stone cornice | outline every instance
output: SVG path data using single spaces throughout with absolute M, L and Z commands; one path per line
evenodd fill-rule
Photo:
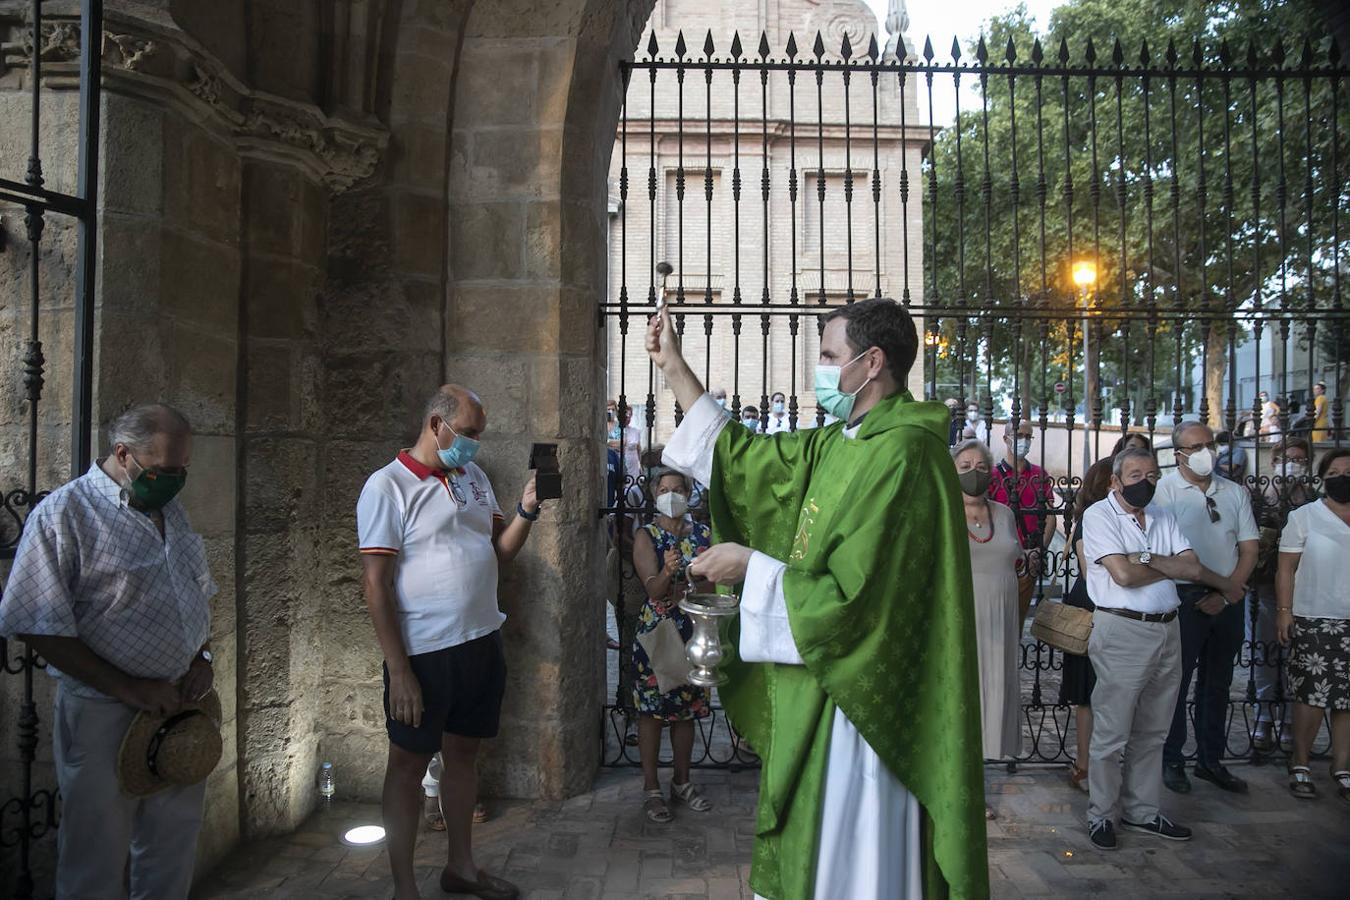
M 252 90 L 232 76 L 222 64 L 172 25 L 108 14 L 105 18 L 102 62 L 104 91 L 144 97 L 174 106 L 190 118 L 215 127 L 231 135 L 242 153 L 270 158 L 299 166 L 337 194 L 375 173 L 388 142 L 388 131 L 376 121 L 358 121 L 328 115 L 316 106 Z M 44 19 L 39 50 L 45 86 L 58 90 L 77 88 L 80 34 L 78 17 L 50 15 Z M 27 69 L 33 52 L 30 28 L 20 16 L 0 8 L 0 80 L 14 69 Z

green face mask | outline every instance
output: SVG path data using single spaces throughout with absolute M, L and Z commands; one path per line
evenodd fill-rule
M 132 456 L 133 461 L 141 468 L 141 473 L 130 482 L 129 491 L 138 508 L 149 510 L 158 510 L 171 501 L 182 489 L 186 482 L 187 474 L 185 470 L 178 473 L 161 472 L 149 469 L 143 466 Z

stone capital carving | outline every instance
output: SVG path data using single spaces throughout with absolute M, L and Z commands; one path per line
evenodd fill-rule
M 300 103 L 253 90 L 233 77 L 222 64 L 171 24 L 136 20 L 111 13 L 106 18 L 101 53 L 105 90 L 144 96 L 179 107 L 192 118 L 213 124 L 233 135 L 240 151 L 300 166 L 334 192 L 344 191 L 375 172 L 388 142 L 388 130 L 373 120 L 358 121 L 327 115 L 314 104 Z M 81 36 L 78 18 L 54 16 L 43 22 L 38 44 L 45 84 L 57 90 L 77 87 Z M 34 52 L 31 29 L 19 14 L 0 6 L 0 77 L 13 68 L 28 68 Z

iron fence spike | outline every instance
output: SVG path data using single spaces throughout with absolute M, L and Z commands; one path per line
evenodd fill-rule
M 1226 37 L 1221 40 L 1219 51 L 1219 58 L 1225 67 L 1230 67 L 1233 59 L 1231 49 Z
M 981 34 L 977 45 L 976 58 L 983 66 L 987 61 L 988 57 L 988 51 L 984 35 Z
M 768 57 L 771 51 L 766 32 L 761 32 L 761 39 L 758 46 L 758 53 L 761 60 L 766 60 Z
M 867 56 L 875 62 L 880 56 L 879 46 L 875 34 L 872 34 L 869 38 Z
M 1151 56 L 1146 38 L 1141 42 L 1140 61 L 1141 65 L 1145 67 L 1149 66 L 1151 60 Z
M 1118 36 L 1114 41 L 1112 56 L 1113 63 L 1118 67 L 1123 65 L 1125 57 L 1123 47 Z
M 1192 61 L 1195 67 L 1200 68 L 1203 64 L 1204 59 L 1203 48 L 1200 39 L 1194 38 L 1192 44 Z
M 1015 44 L 1011 36 L 1009 36 L 1005 51 L 1005 58 L 1008 64 L 1011 65 L 1015 62 L 1017 57 Z
M 1178 54 L 1176 49 L 1174 40 L 1169 38 L 1165 55 L 1166 60 L 1170 66 L 1175 67 L 1178 60 Z
M 1070 56 L 1066 37 L 1061 37 L 1058 54 L 1058 59 L 1061 65 L 1066 65 L 1069 61 Z
M 687 47 L 682 30 L 678 32 L 675 48 L 675 51 L 678 58 L 683 59 L 687 52 Z
M 840 53 L 841 57 L 845 62 L 852 58 L 853 52 L 851 43 L 848 35 L 846 32 L 842 38 Z
M 1303 47 L 1300 62 L 1300 66 L 1306 69 L 1311 68 L 1314 64 L 1314 53 L 1311 38 L 1305 35 Z
M 822 33 L 817 30 L 813 47 L 813 53 L 819 61 L 822 58 L 825 52 L 825 46 Z
M 1085 51 L 1085 59 L 1090 65 L 1095 64 L 1097 57 L 1097 53 L 1095 49 L 1095 45 L 1090 35 L 1087 40 Z
M 733 59 L 739 61 L 743 55 L 743 48 L 738 31 L 733 32 L 733 38 L 731 46 L 731 52 Z
M 705 41 L 703 48 L 705 59 L 710 59 L 715 51 L 715 49 L 711 30 L 709 29 L 706 34 Z
M 958 64 L 961 57 L 961 50 L 959 41 L 955 35 L 952 42 L 951 55 L 954 63 Z
M 1247 63 L 1248 67 L 1254 69 L 1259 65 L 1260 59 L 1255 40 L 1253 39 L 1248 42 L 1247 53 Z
M 1277 37 L 1272 53 L 1272 57 L 1277 67 L 1283 67 L 1286 59 L 1286 51 L 1282 37 Z
M 647 53 L 650 58 L 655 59 L 659 51 L 659 47 L 655 31 L 653 30 L 650 35 L 650 38 L 647 47 Z
M 1040 38 L 1034 40 L 1031 57 L 1034 63 L 1038 66 L 1042 64 L 1044 57 L 1044 53 Z
M 928 64 L 931 64 L 935 54 L 934 53 L 931 40 L 931 36 L 926 36 L 924 46 L 923 55 Z
M 790 59 L 795 59 L 799 51 L 798 45 L 795 40 L 795 35 L 790 31 L 786 49 L 787 53 Z

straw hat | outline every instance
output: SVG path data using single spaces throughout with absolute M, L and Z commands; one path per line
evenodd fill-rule
M 118 780 L 124 793 L 131 796 L 146 796 L 170 787 L 197 784 L 209 776 L 221 758 L 223 745 L 219 729 L 222 717 L 220 699 L 213 689 L 199 702 L 186 706 L 177 714 L 166 717 L 142 711 L 131 721 L 120 747 L 117 763 Z

